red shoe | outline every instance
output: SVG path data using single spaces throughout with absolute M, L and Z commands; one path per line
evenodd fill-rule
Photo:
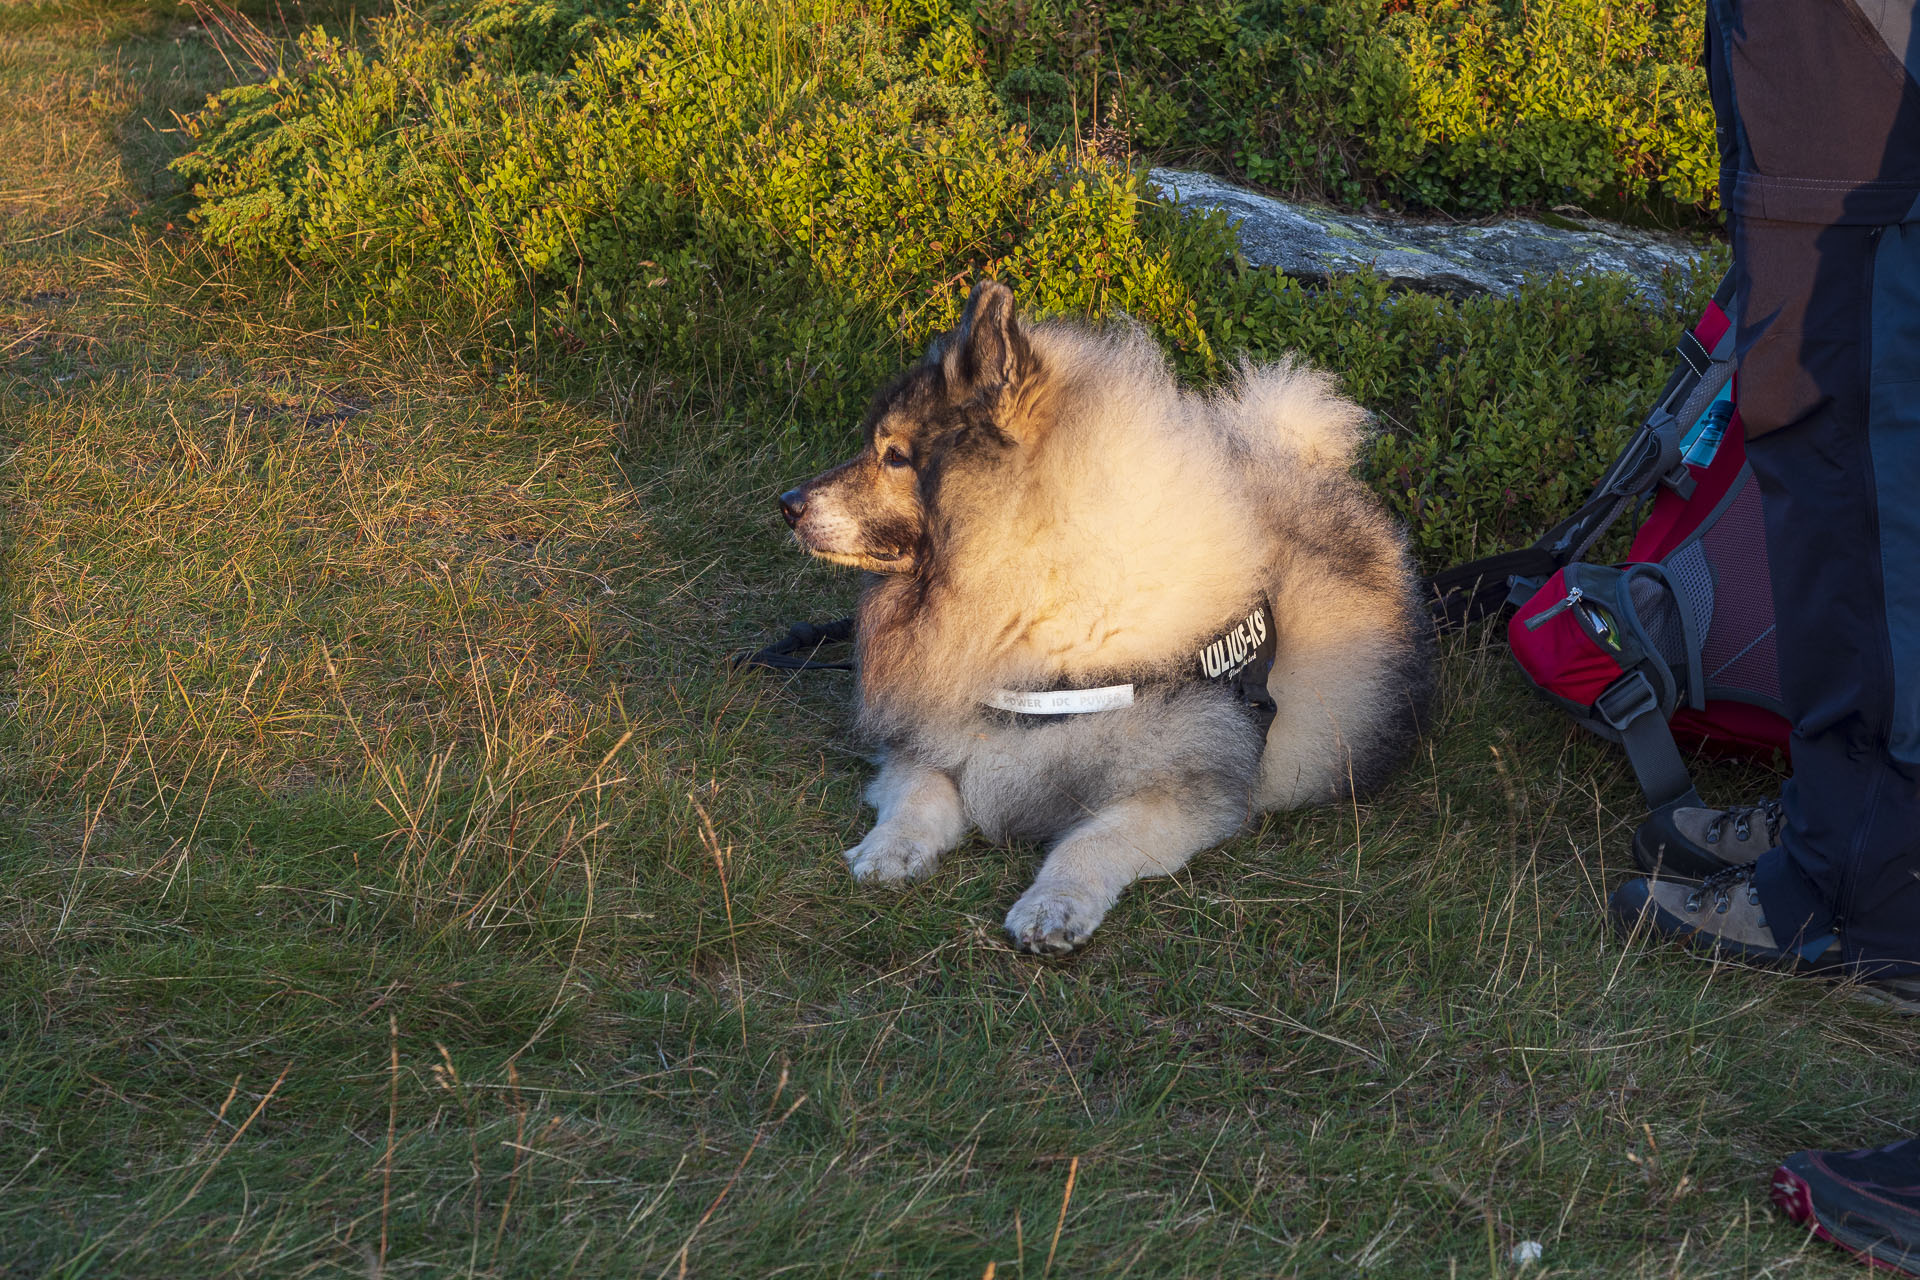
M 1772 1201 L 1794 1222 L 1807 1225 L 1815 1236 L 1841 1247 L 1869 1265 L 1899 1274 L 1920 1276 L 1920 1139 L 1909 1139 L 1880 1148 L 1848 1152 L 1808 1151 L 1792 1154 L 1775 1169 L 1771 1184 Z

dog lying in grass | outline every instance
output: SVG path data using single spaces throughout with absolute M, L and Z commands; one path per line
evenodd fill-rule
M 1172 872 L 1264 811 L 1328 802 L 1376 788 L 1412 749 L 1433 688 L 1433 642 L 1403 532 L 1350 470 L 1367 418 L 1325 375 L 1293 362 L 1243 366 L 1233 383 L 1212 396 L 1180 389 L 1159 346 L 1139 327 L 1022 322 L 1006 286 L 981 281 L 958 324 L 875 398 L 859 454 L 781 496 L 783 515 L 811 555 L 869 572 L 856 620 L 858 728 L 881 747 L 881 766 L 867 793 L 879 820 L 845 856 L 857 880 L 890 883 L 926 877 L 971 828 L 996 841 L 1027 838 L 1052 842 L 1037 877 L 1008 913 L 1005 927 L 1022 950 L 1059 955 L 1083 945 L 1130 882 Z

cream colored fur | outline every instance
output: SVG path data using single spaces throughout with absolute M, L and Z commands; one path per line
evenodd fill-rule
M 993 839 L 1026 836 L 1056 841 L 1037 878 L 1007 917 L 1008 931 L 1027 950 L 1064 952 L 1082 943 L 1133 879 L 1171 873 L 1261 810 L 1321 802 L 1375 785 L 1410 746 L 1431 684 L 1430 655 L 1402 534 L 1350 470 L 1368 420 L 1327 375 L 1294 362 L 1243 366 L 1230 386 L 1209 397 L 1181 391 L 1156 344 L 1137 327 L 1098 332 L 1058 322 L 1016 328 L 1006 299 L 999 338 L 1012 376 L 981 391 L 957 372 L 953 343 L 979 343 L 994 364 L 993 297 L 977 292 L 969 323 L 947 345 L 945 383 L 931 370 L 921 380 L 952 399 L 971 393 L 1007 444 L 952 453 L 931 494 L 891 488 L 885 466 L 851 463 L 812 482 L 796 532 L 818 555 L 871 567 L 862 522 L 894 530 L 903 502 L 916 506 L 924 535 L 898 571 L 872 580 L 859 615 L 861 726 L 885 746 L 884 765 L 869 792 L 879 821 L 846 858 L 860 880 L 890 882 L 928 875 L 971 826 Z M 1196 648 L 1264 596 L 1274 609 L 1280 645 L 1269 687 L 1280 708 L 1263 747 L 1244 709 L 1216 685 L 1165 685 L 1130 708 L 1019 726 L 979 706 L 992 689 L 1053 688 L 1115 672 L 1145 683 L 1190 672 Z M 874 418 L 872 448 L 931 449 L 929 392 L 911 380 Z

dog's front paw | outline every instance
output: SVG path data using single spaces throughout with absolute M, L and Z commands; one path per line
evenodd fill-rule
M 1070 889 L 1036 884 L 1028 889 L 1009 911 L 1005 924 L 1006 930 L 1020 949 L 1034 954 L 1065 955 L 1084 945 L 1104 917 L 1105 907 Z
M 930 843 L 905 835 L 876 828 L 858 844 L 843 854 L 856 880 L 865 883 L 902 883 L 927 877 L 936 869 L 941 850 Z

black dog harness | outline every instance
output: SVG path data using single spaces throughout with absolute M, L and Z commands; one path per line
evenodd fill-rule
M 1199 681 L 1225 686 L 1249 711 L 1264 738 L 1278 710 L 1266 684 L 1277 652 L 1276 629 L 1270 603 L 1264 600 L 1250 612 L 1196 649 L 1192 676 L 1150 681 L 1036 691 L 994 690 L 984 701 L 985 706 L 1011 714 L 1017 724 L 1040 724 L 1059 717 L 1121 709 L 1133 705 L 1138 690 Z
M 994 690 L 984 704 L 1007 714 L 1015 724 L 1035 725 L 1054 721 L 1058 717 L 1122 709 L 1133 705 L 1137 691 L 1192 682 L 1207 682 L 1226 686 L 1248 710 L 1264 739 L 1278 711 L 1267 685 L 1277 650 L 1277 633 L 1270 603 L 1263 600 L 1255 609 L 1196 648 L 1191 676 L 1098 686 L 1037 691 Z M 821 624 L 796 623 L 785 638 L 760 650 L 735 653 L 733 665 L 754 665 L 786 670 L 852 670 L 852 662 L 822 660 L 812 656 L 823 646 L 851 642 L 853 618 Z

